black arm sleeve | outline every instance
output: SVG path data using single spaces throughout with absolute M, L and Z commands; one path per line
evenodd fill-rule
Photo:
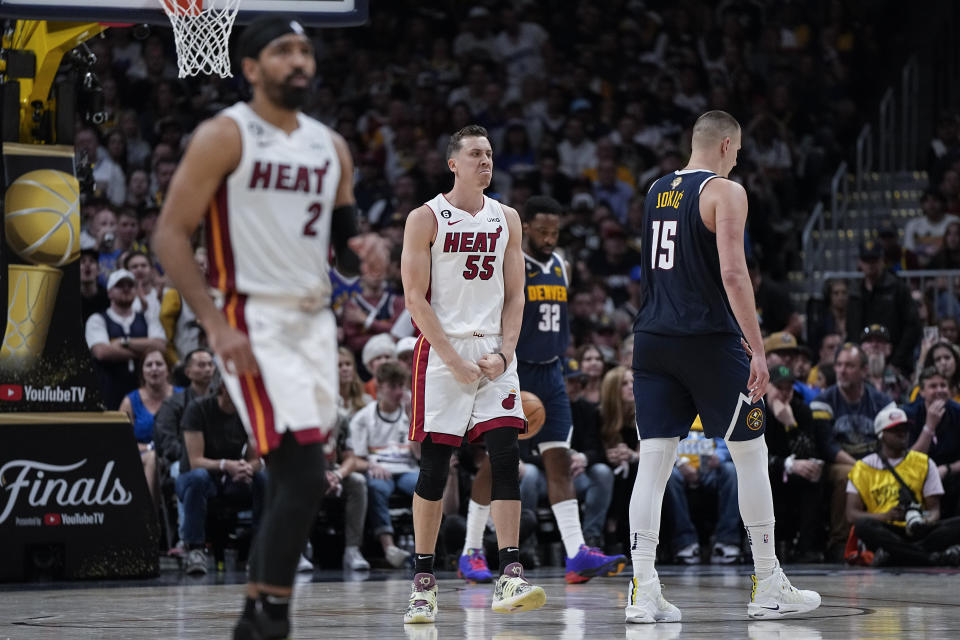
M 349 247 L 347 243 L 349 239 L 357 235 L 359 231 L 357 220 L 357 208 L 355 204 L 337 206 L 332 212 L 331 229 L 331 241 L 335 252 L 337 269 L 344 276 L 351 276 L 358 275 L 360 262 L 358 257 Z

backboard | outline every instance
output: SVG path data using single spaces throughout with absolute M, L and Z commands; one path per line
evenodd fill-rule
M 169 25 L 169 21 L 158 0 L 0 0 L 0 16 L 22 19 L 42 19 L 66 21 L 117 23 L 145 23 Z M 278 13 L 289 14 L 296 17 L 305 24 L 313 26 L 351 26 L 363 24 L 368 17 L 368 0 L 242 0 L 237 22 L 243 24 L 265 13 Z M 219 0 L 205 0 L 205 4 L 214 3 Z

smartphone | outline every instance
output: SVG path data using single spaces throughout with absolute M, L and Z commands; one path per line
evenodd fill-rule
M 939 328 L 936 326 L 925 326 L 923 329 L 923 338 L 925 342 L 936 342 L 940 340 Z

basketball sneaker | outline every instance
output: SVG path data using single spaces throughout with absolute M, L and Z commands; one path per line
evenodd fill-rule
M 747 611 L 749 618 L 777 618 L 790 614 L 807 612 L 818 608 L 822 602 L 819 593 L 809 590 L 799 590 L 793 587 L 781 568 L 777 566 L 772 575 L 761 580 L 757 579 L 755 575 L 751 576 L 753 583 L 751 598 Z
M 700 548 L 698 543 L 694 543 L 687 545 L 676 552 L 676 560 L 685 564 L 700 564 Z
M 641 582 L 637 577 L 632 578 L 627 594 L 626 623 L 644 623 L 649 624 L 661 622 L 679 622 L 681 618 L 681 611 L 662 596 L 662 586 L 655 571 L 653 575 L 649 580 Z
M 460 556 L 458 566 L 458 577 L 473 583 L 488 583 L 493 581 L 494 577 L 488 566 L 485 555 L 481 549 L 469 549 L 469 552 Z
M 522 565 L 518 561 L 508 565 L 497 581 L 495 588 L 492 605 L 493 611 L 501 613 L 513 613 L 538 609 L 546 603 L 546 595 L 542 588 L 531 584 L 525 579 Z
M 289 620 L 273 620 L 259 610 L 251 617 L 242 617 L 234 628 L 233 635 L 233 640 L 276 640 L 288 638 L 290 633 L 290 627 Z
M 582 544 L 575 557 L 566 559 L 566 568 L 565 581 L 570 584 L 583 583 L 597 576 L 615 576 L 622 572 L 627 562 L 626 557 L 622 555 L 607 556 L 599 549 Z
M 714 564 L 732 564 L 739 561 L 741 553 L 739 546 L 716 542 L 714 545 L 710 560 Z
M 438 588 L 435 575 L 427 573 L 419 573 L 414 576 L 413 587 L 408 607 L 404 615 L 404 624 L 419 623 L 432 623 L 436 620 Z

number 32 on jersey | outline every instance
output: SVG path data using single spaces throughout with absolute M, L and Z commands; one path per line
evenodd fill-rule
M 651 268 L 655 270 L 658 269 L 668 270 L 673 268 L 674 264 L 675 248 L 675 238 L 677 231 L 677 226 L 678 222 L 675 220 L 670 220 L 662 221 L 656 220 L 652 222 L 652 235 Z

